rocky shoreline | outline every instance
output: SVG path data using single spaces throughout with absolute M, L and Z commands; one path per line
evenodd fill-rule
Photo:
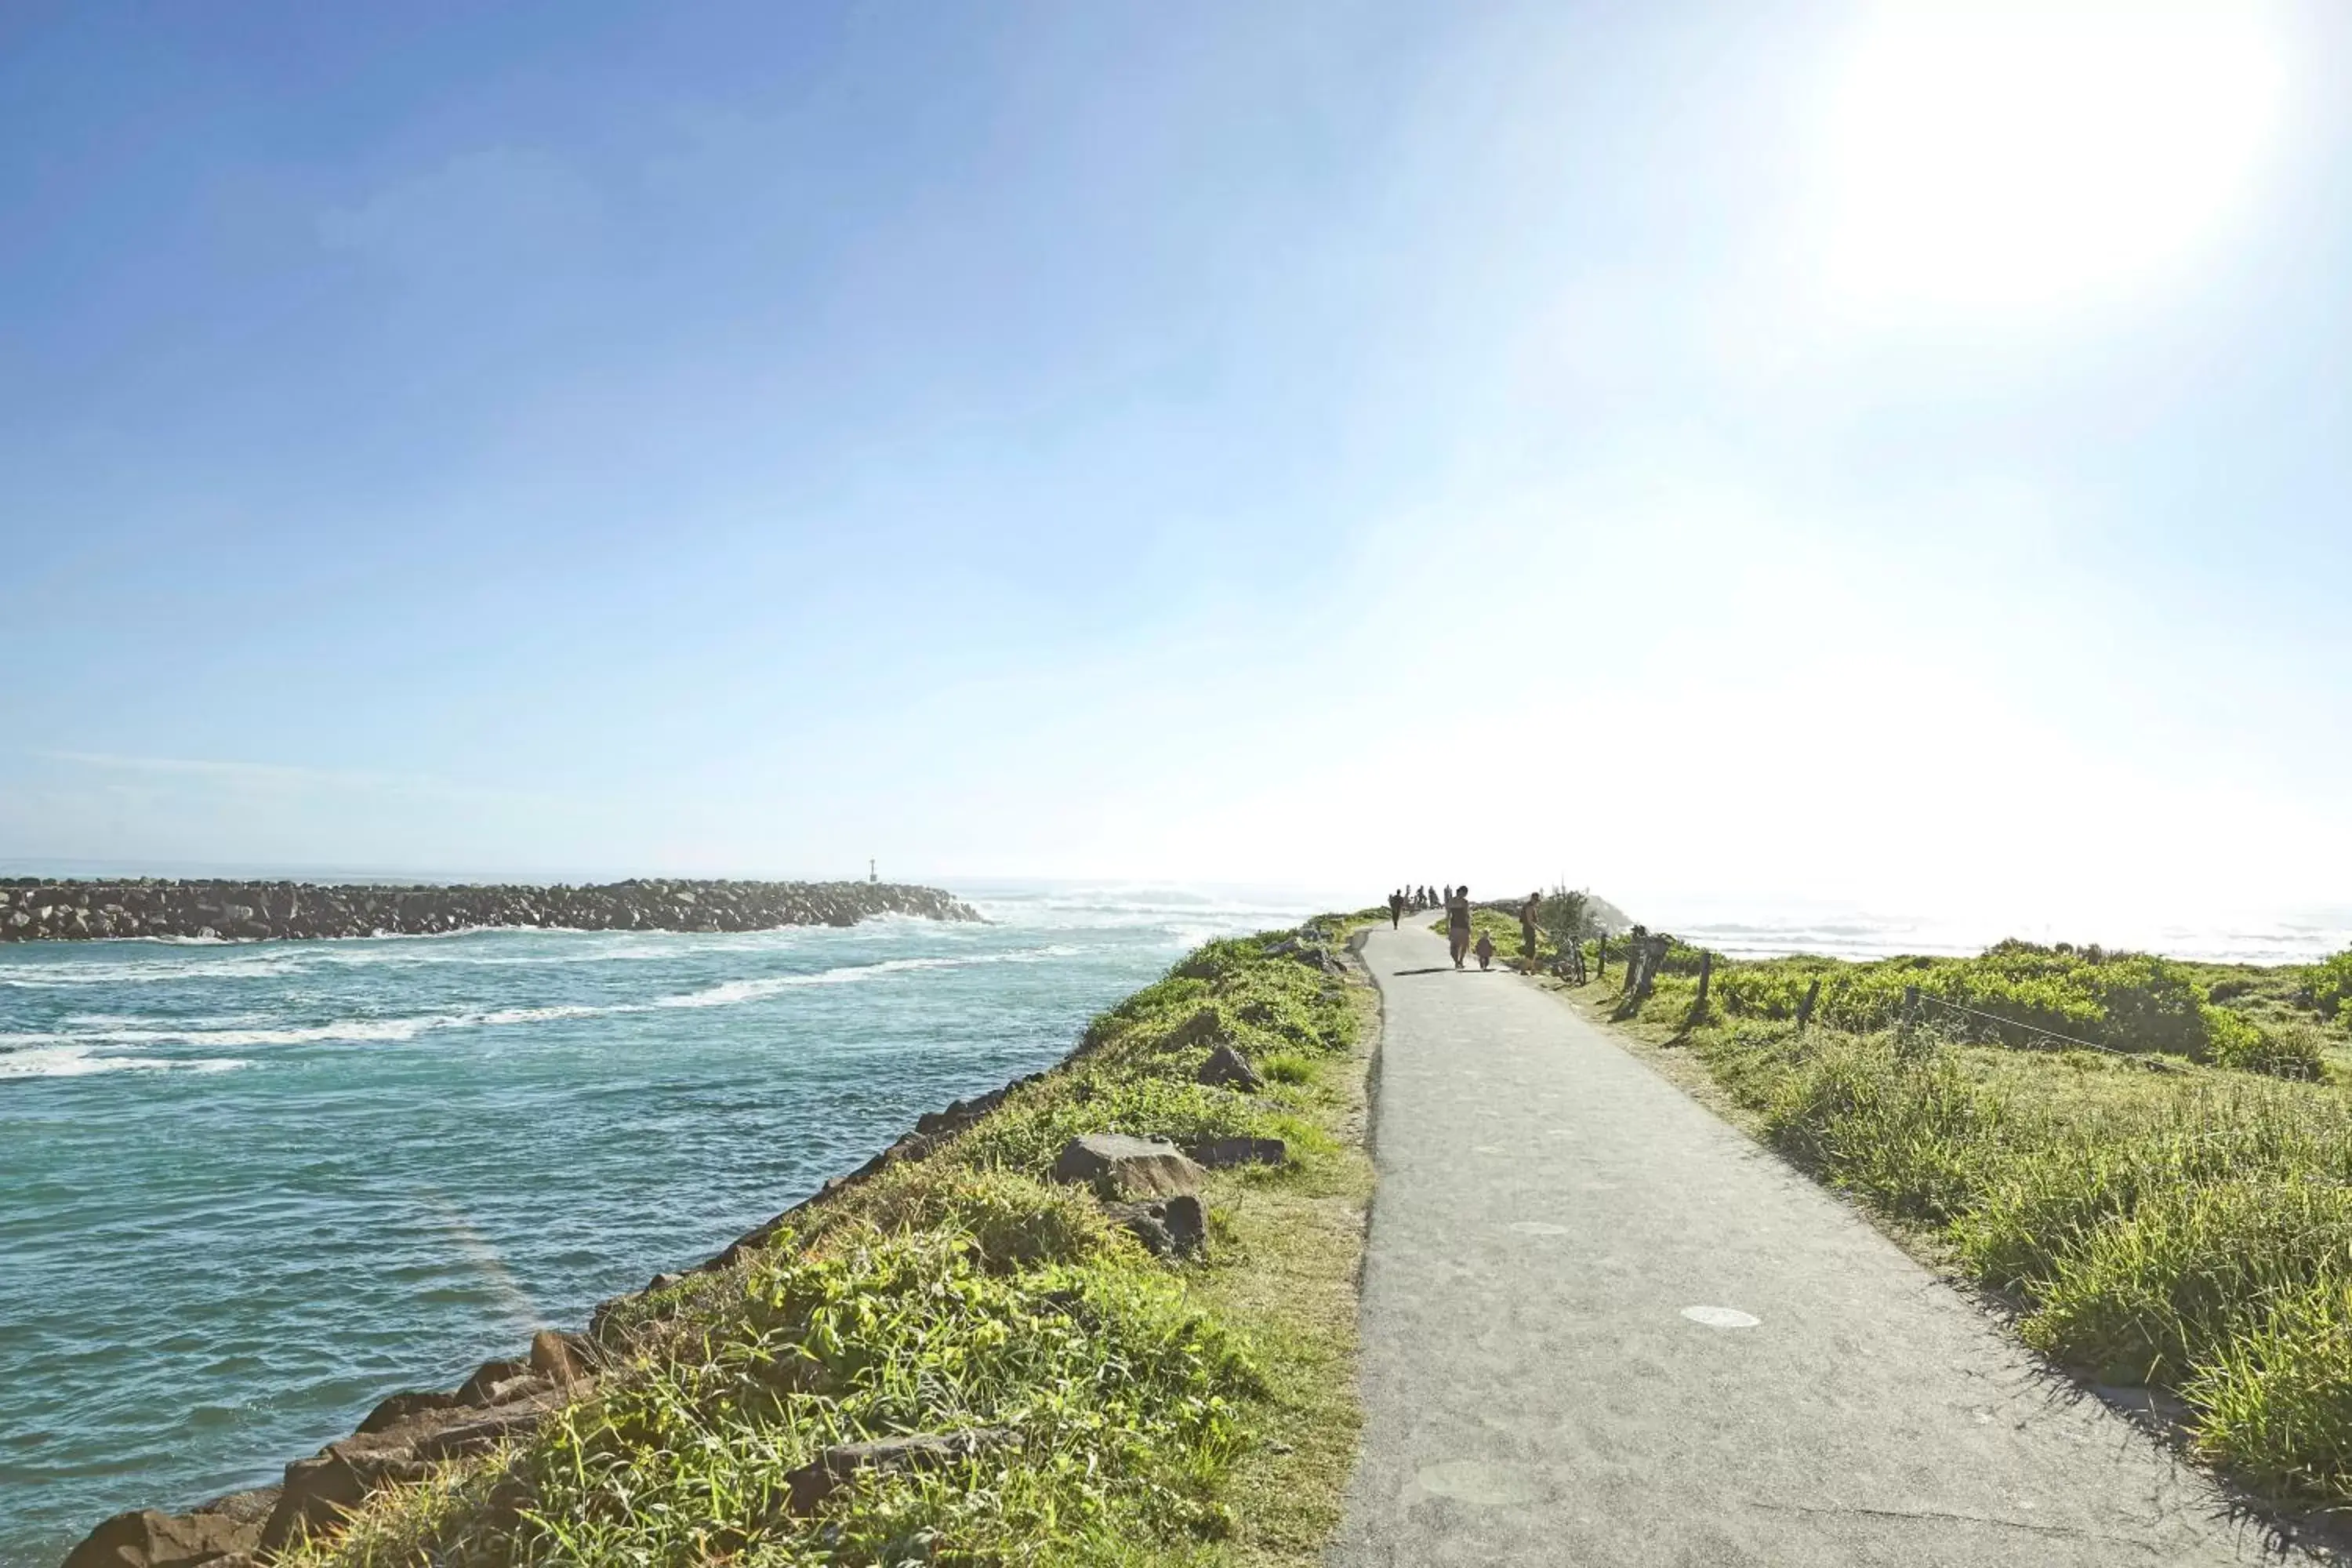
M 804 882 L 640 879 L 601 885 L 326 886 L 284 881 L 140 879 L 90 880 L 0 879 L 0 942 L 161 938 L 257 941 L 440 934 L 470 929 L 524 927 L 595 931 L 741 931 L 800 925 L 847 926 L 877 915 L 900 914 L 945 921 L 979 921 L 971 906 L 936 888 L 871 881 Z
M 656 1275 L 642 1290 L 599 1303 L 584 1332 L 541 1329 L 521 1357 L 488 1361 L 456 1391 L 396 1392 L 381 1400 L 351 1435 L 287 1466 L 280 1484 L 223 1496 L 176 1515 L 148 1509 L 126 1511 L 100 1522 L 66 1558 L 60 1568 L 260 1568 L 304 1537 L 334 1530 L 341 1516 L 383 1487 L 426 1479 L 438 1465 L 526 1436 L 552 1413 L 593 1393 L 604 1371 L 629 1359 L 647 1318 L 637 1303 L 680 1282 L 684 1274 Z M 994 1109 L 1013 1090 L 1058 1068 L 1024 1075 L 993 1090 L 919 1117 L 915 1128 L 855 1170 L 737 1238 L 689 1271 L 702 1274 L 728 1268 L 805 1210 L 825 1203 L 901 1161 L 919 1161 Z M 1334 934 L 1310 923 L 1268 951 L 1338 978 L 1349 970 Z M 1212 1165 L 1281 1160 L 1281 1145 L 1227 1139 L 1189 1152 Z M 1165 1224 L 1155 1204 L 1118 1205 L 1118 1215 L 1157 1251 L 1148 1232 Z M 1078 1142 L 1128 1144 L 1165 1154 L 1160 1145 L 1116 1138 Z M 1065 1068 L 1096 1044 L 1091 1032 L 1062 1061 Z M 1203 1078 L 1219 1069 L 1213 1055 Z

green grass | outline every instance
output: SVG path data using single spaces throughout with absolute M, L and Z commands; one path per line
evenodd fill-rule
M 1270 952 L 1272 938 L 1212 943 L 1095 1022 L 1075 1057 L 918 1162 L 899 1162 L 807 1210 L 734 1265 L 639 1300 L 614 1320 L 630 1351 L 599 1391 L 510 1448 L 374 1496 L 335 1537 L 306 1544 L 289 1560 L 303 1565 L 744 1563 L 750 1564 L 1309 1564 L 1334 1531 L 1354 1447 L 1355 1277 L 1371 1174 L 1362 1147 L 1368 991 Z M 1212 1176 L 1206 1256 L 1181 1263 L 1153 1260 L 1085 1194 L 1043 1179 L 1067 1136 L 1104 1129 L 1185 1140 L 1241 1132 L 1286 1138 L 1289 1163 Z M 861 1477 L 805 1519 L 785 1513 L 786 1475 L 835 1442 L 982 1427 L 1008 1434 L 999 1445 L 940 1470 Z M 1191 1081 L 1216 1039 L 1233 1040 L 1269 1068 L 1267 1089 L 1254 1097 Z
M 2060 1363 L 2103 1382 L 2163 1388 L 2185 1402 L 2189 1439 L 2202 1456 L 2271 1497 L 2302 1505 L 2352 1506 L 2352 1096 L 2337 1081 L 2273 1076 L 2224 1066 L 2207 1014 L 2261 988 L 2225 995 L 2196 968 L 2084 956 L 2084 973 L 2042 987 L 2047 969 L 1997 951 L 1990 963 L 1840 965 L 1818 960 L 1717 966 L 1715 1002 L 1696 1016 L 1695 980 L 1669 972 L 1645 1003 L 1629 1006 L 1610 984 L 1584 988 L 1578 999 L 1679 1059 L 1694 1060 L 1760 1137 L 1964 1274 L 2015 1303 L 2020 1334 Z M 1884 1027 L 1885 985 L 1910 973 L 1989 1005 L 2063 1020 L 2112 1049 L 2014 1049 L 1997 1026 L 1972 1037 Z M 1814 973 L 1847 1026 L 1800 1029 L 1783 1016 Z
M 2330 1045 L 2300 971 L 2250 973 L 2267 977 L 2258 984 L 2222 966 L 2199 965 L 2146 954 L 2004 942 L 1974 959 L 1907 957 L 1867 963 L 1801 958 L 1717 964 L 1712 1000 L 1730 1017 L 1792 1019 L 1809 986 L 1821 985 L 1814 1021 L 1852 1031 L 1884 1029 L 1897 1024 L 1908 988 L 1969 1011 L 1931 1007 L 1923 1016 L 1939 1029 L 2028 1049 L 2060 1045 L 2052 1035 L 2116 1051 L 2160 1054 L 2293 1078 L 2317 1078 L 2326 1071 Z M 1677 944 L 1664 968 L 1668 974 L 1695 973 L 1698 953 Z
M 1496 948 L 1495 963 L 1509 966 L 1525 956 L 1521 927 L 1517 915 L 1488 909 L 1473 909 L 1471 920 L 1471 941 L 1473 954 L 1465 961 L 1475 963 L 1475 946 L 1481 933 L 1490 936 Z M 1538 959 L 1552 956 L 1557 950 L 1539 930 Z M 1447 919 L 1441 914 L 1430 926 L 1430 930 L 1442 936 L 1448 932 Z
M 1262 1076 L 1271 1082 L 1297 1085 L 1312 1082 L 1316 1074 L 1316 1066 L 1311 1058 L 1287 1051 L 1270 1053 L 1259 1058 L 1255 1064 Z

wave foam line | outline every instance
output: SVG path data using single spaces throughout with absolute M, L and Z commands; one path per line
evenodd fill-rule
M 226 1071 L 251 1065 L 239 1058 L 172 1058 L 95 1054 L 92 1047 L 67 1046 L 0 1053 L 0 1080 L 14 1079 L 44 1079 L 81 1077 L 110 1072 L 181 1070 L 201 1072 Z
M 670 1009 L 739 1005 L 802 987 L 859 983 L 887 973 L 969 967 L 997 963 L 1039 963 L 1085 951 L 1065 943 L 1040 948 L 969 956 L 902 958 L 841 966 L 811 973 L 730 981 L 700 990 L 639 1002 L 600 1005 L 580 1004 L 486 1009 L 400 1018 L 338 1020 L 319 1026 L 251 1028 L 186 1028 L 113 1027 L 69 1032 L 0 1033 L 0 1068 L 41 1051 L 86 1050 L 98 1047 L 186 1046 L 224 1048 L 246 1048 L 330 1043 L 403 1043 L 430 1032 L 467 1027 L 492 1027 L 637 1014 Z M 143 1058 L 115 1057 L 94 1059 L 129 1062 Z M 184 1065 L 156 1058 L 153 1066 Z M 9 1076 L 66 1076 L 21 1072 Z

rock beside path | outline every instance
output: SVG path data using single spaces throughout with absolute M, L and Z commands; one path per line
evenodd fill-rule
M 1263 1088 L 1263 1079 L 1250 1062 L 1232 1044 L 1220 1042 L 1213 1049 L 1195 1076 L 1197 1081 L 1206 1085 L 1228 1087 L 1253 1092 Z
M 1187 1194 L 1149 1203 L 1105 1205 L 1106 1215 L 1134 1236 L 1155 1258 L 1189 1256 L 1199 1251 L 1206 1240 L 1206 1215 L 1199 1197 Z
M 1060 1152 L 1052 1171 L 1053 1179 L 1060 1183 L 1091 1185 L 1125 1198 L 1162 1198 L 1198 1194 L 1204 1172 L 1172 1144 L 1113 1133 L 1096 1133 L 1075 1138 Z
M 1188 1146 L 1186 1152 L 1198 1165 L 1210 1170 L 1224 1169 L 1251 1164 L 1282 1165 L 1288 1160 L 1286 1142 L 1278 1138 L 1234 1136 L 1208 1140 Z
M 970 905 L 938 889 L 869 881 L 805 882 L 643 880 L 591 886 L 471 885 L 415 886 L 159 879 L 64 881 L 0 879 L 0 941 L 96 940 L 112 938 L 315 939 L 446 933 L 486 927 L 697 931 L 740 931 L 800 925 L 847 926 L 886 913 L 964 922 L 982 919 Z
M 914 1435 L 835 1446 L 823 1450 L 812 1463 L 787 1473 L 787 1512 L 803 1516 L 814 1512 L 830 1496 L 861 1472 L 888 1472 L 942 1468 L 1010 1443 L 1014 1434 L 1001 1428 L 971 1428 L 950 1433 Z

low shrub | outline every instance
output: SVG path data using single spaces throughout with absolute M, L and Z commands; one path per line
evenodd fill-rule
M 1973 959 L 1906 957 L 1864 963 L 1801 959 L 1717 963 L 1713 997 L 1729 1017 L 1792 1018 L 1810 985 L 1821 984 L 1814 1018 L 1824 1025 L 1864 1034 L 1899 1023 L 1908 989 L 1966 1011 L 1929 1008 L 1926 1018 L 1944 1033 L 2024 1048 L 2061 1048 L 2067 1038 L 2126 1052 L 2159 1052 L 2285 1077 L 2316 1077 L 2325 1069 L 2316 1047 L 2291 1031 L 2266 1029 L 2214 1003 L 2189 966 L 2151 955 L 2009 941 Z
M 2313 967 L 2309 986 L 2313 1005 L 2322 1016 L 2337 1019 L 2352 1026 L 2352 949 Z
M 1237 939 L 1208 944 L 1161 981 L 1139 992 L 1093 1022 L 1086 1037 L 1086 1053 L 1125 1066 L 1152 1066 L 1164 1074 L 1192 1070 L 1214 1040 L 1229 1041 L 1253 1058 L 1282 1050 L 1319 1055 L 1345 1051 L 1356 1042 L 1358 1023 L 1340 986 L 1323 972 L 1290 959 L 1267 957 L 1265 939 Z
M 1719 965 L 1711 981 L 1714 999 L 1728 1016 L 1789 1021 L 1797 1017 L 1803 997 L 1815 983 L 1823 981 L 1838 965 L 1829 961 L 1785 960 Z
M 1297 1085 L 1311 1082 L 1315 1075 L 1315 1066 L 1310 1058 L 1297 1054 L 1276 1052 L 1261 1057 L 1255 1065 L 1265 1079 L 1273 1083 Z
M 1131 1244 L 1130 1238 L 1108 1223 L 1099 1207 L 1082 1191 L 1001 1170 L 959 1170 L 941 1161 L 893 1168 L 844 1207 L 884 1233 L 937 1230 L 967 1237 L 982 1265 L 1000 1273 L 1052 1264 L 1076 1264 Z
M 2224 1012 L 2216 1020 L 2210 1057 L 2215 1065 L 2285 1079 L 2315 1079 L 2326 1075 L 2326 1058 L 2316 1031 L 2306 1026 L 2257 1026 Z

